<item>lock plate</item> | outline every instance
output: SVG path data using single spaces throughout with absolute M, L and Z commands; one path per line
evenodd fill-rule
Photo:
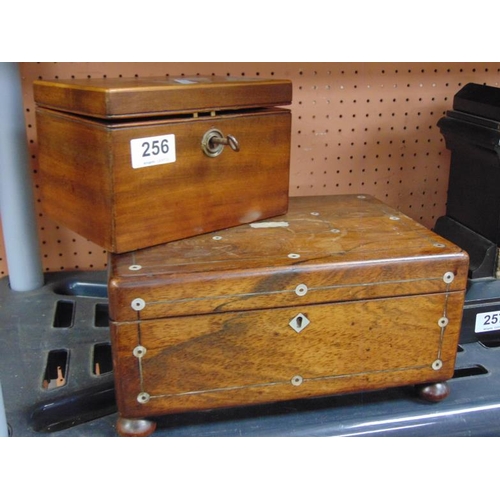
M 310 324 L 310 321 L 304 314 L 300 313 L 292 319 L 289 323 L 289 325 L 292 329 L 298 333 L 299 333 Z
M 215 157 L 221 154 L 224 148 L 228 144 L 233 151 L 238 152 L 239 150 L 239 144 L 236 138 L 228 134 L 226 138 L 221 131 L 217 129 L 209 129 L 204 135 L 202 139 L 201 146 L 202 149 L 205 154 L 210 157 Z

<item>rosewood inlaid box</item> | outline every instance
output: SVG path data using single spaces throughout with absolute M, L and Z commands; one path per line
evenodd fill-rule
M 468 255 L 462 250 L 396 210 L 367 195 L 291 198 L 288 214 L 282 216 L 129 253 L 109 256 L 109 300 L 117 401 L 120 416 L 119 427 L 121 434 L 151 433 L 155 416 L 191 411 L 264 403 L 410 385 L 424 386 L 422 394 L 435 401 L 447 395 L 446 381 L 453 376 L 468 270 Z

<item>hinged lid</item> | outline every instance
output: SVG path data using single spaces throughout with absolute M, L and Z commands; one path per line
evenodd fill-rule
M 34 81 L 34 99 L 38 106 L 104 119 L 113 119 L 207 112 L 225 110 L 271 107 L 291 104 L 292 94 L 292 83 L 288 80 L 242 77 L 197 76 L 189 77 L 110 78 Z
M 109 269 L 109 297 L 111 319 L 118 321 L 128 321 L 219 312 L 269 308 L 440 292 L 465 289 L 468 269 L 468 256 L 457 247 L 404 215 L 367 195 L 290 198 L 289 212 L 283 216 L 121 255 L 111 255 Z

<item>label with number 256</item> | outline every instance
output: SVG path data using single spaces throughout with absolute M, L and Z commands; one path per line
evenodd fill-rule
M 166 135 L 137 139 L 130 140 L 132 166 L 134 169 L 176 162 L 175 134 Z

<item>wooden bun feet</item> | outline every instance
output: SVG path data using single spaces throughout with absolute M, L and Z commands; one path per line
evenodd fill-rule
M 156 427 L 156 423 L 152 421 L 143 419 L 130 419 L 119 417 L 117 421 L 117 431 L 120 436 L 125 437 L 146 437 L 150 435 L 155 431 Z
M 131 419 L 119 417 L 117 421 L 117 431 L 120 436 L 127 437 L 146 437 L 151 435 L 156 429 L 156 422 L 144 419 Z M 418 396 L 425 401 L 433 403 L 440 402 L 449 396 L 450 392 L 449 386 L 447 382 L 436 382 L 436 383 L 417 385 L 416 388 Z
M 447 382 L 436 382 L 438 383 L 426 384 L 420 385 L 416 387 L 419 397 L 424 400 L 432 403 L 441 401 L 445 399 L 450 394 L 450 390 L 449 386 Z

